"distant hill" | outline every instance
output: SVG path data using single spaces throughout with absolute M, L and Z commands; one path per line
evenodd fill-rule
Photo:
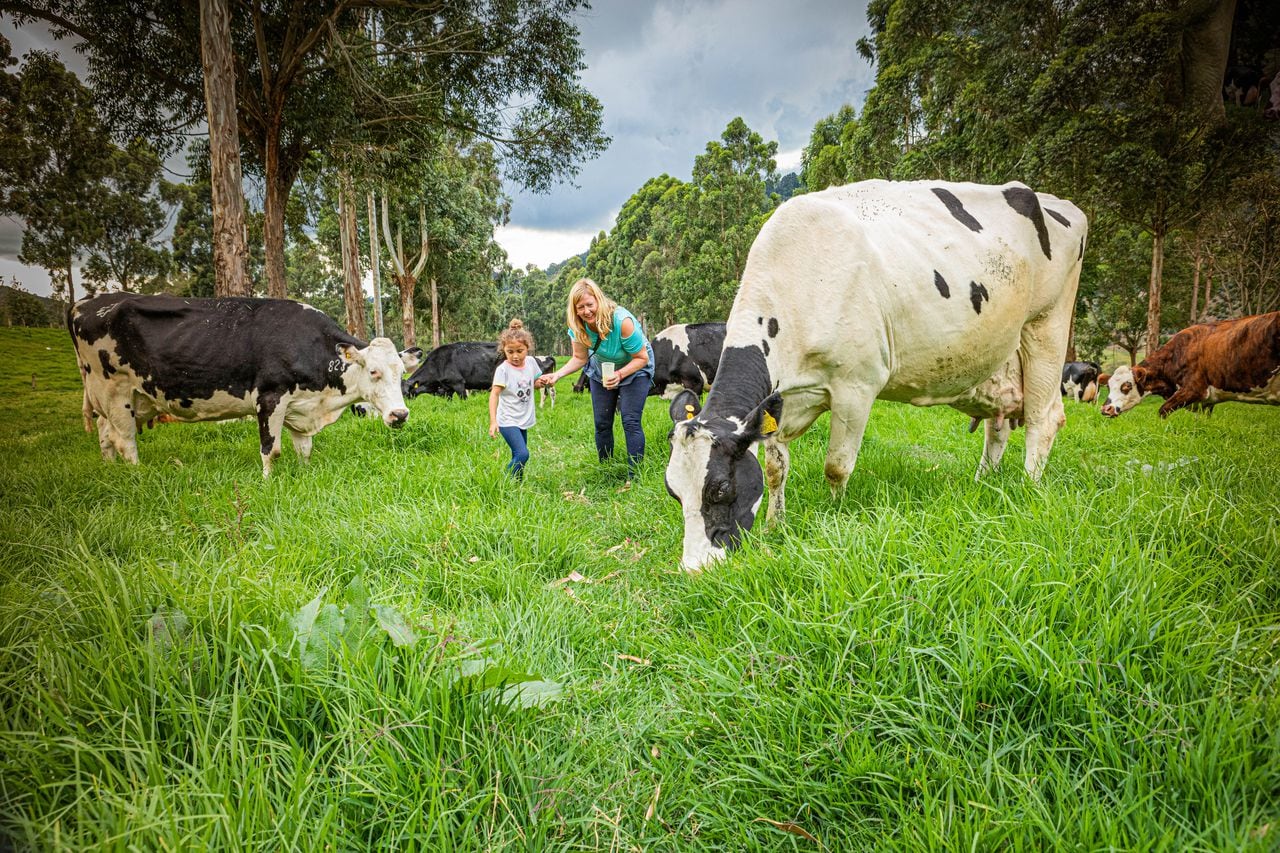
M 63 325 L 64 309 L 63 304 L 47 297 L 38 296 L 24 290 L 6 285 L 0 285 L 0 325 L 11 326 L 44 327 L 57 327 Z

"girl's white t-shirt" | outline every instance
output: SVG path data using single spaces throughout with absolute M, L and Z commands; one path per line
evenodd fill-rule
M 526 357 L 523 368 L 517 369 L 506 360 L 502 361 L 496 369 L 492 385 L 502 386 L 498 400 L 497 413 L 497 422 L 500 427 L 516 427 L 527 430 L 536 423 L 536 408 L 534 404 L 534 380 L 541 375 L 542 371 L 532 357 Z

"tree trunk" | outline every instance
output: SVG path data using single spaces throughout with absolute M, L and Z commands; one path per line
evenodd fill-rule
M 416 326 L 414 312 L 414 296 L 416 288 L 416 279 L 410 271 L 396 274 L 399 291 L 405 349 L 416 345 Z
M 213 228 L 212 249 L 215 273 L 215 296 L 249 296 L 244 204 L 240 158 L 234 66 L 232 55 L 228 0 L 200 0 L 201 53 L 209 130 Z
M 1214 274 L 1214 269 L 1212 263 L 1206 275 L 1202 313 L 1208 313 L 1210 309 L 1211 290 Z
M 1197 321 L 1197 312 L 1202 263 L 1202 257 L 1198 251 L 1195 258 L 1189 322 L 1193 326 Z
M 1160 332 L 1161 298 L 1163 260 L 1163 245 L 1164 235 L 1156 232 L 1153 236 L 1153 244 L 1149 291 L 1146 351 L 1148 355 L 1160 346 Z
M 377 233 L 377 218 L 374 193 L 370 191 L 367 196 L 368 202 L 369 236 L 372 281 L 374 300 L 374 315 L 376 335 L 380 337 L 385 336 L 384 327 L 382 299 L 380 289 L 380 258 L 379 243 Z
M 433 335 L 433 348 L 438 348 L 441 344 L 442 340 L 441 329 L 441 316 L 439 302 L 438 286 L 436 276 L 432 275 L 430 278 L 430 284 L 432 319 Z
M 264 236 L 265 270 L 269 297 L 282 299 L 287 297 L 287 279 L 285 267 L 285 253 L 284 220 L 289 188 L 285 183 L 280 164 L 280 115 L 275 115 L 270 121 L 266 134 L 264 157 L 265 161 Z
M 365 320 L 364 303 L 359 267 L 358 240 L 350 177 L 344 171 L 339 178 L 339 220 L 342 255 L 346 325 L 348 332 L 363 340 L 368 340 Z
M 1137 361 L 1137 347 L 1136 345 L 1131 348 L 1126 347 L 1126 351 L 1127 351 L 1130 358 L 1130 366 L 1136 365 Z

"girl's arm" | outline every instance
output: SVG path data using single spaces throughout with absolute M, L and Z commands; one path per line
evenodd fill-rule
M 497 411 L 499 396 L 503 386 L 497 385 L 493 385 L 489 397 L 489 436 L 493 439 L 498 433 Z

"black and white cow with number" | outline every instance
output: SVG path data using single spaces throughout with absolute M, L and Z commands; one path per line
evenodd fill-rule
M 985 421 L 985 443 L 978 473 L 997 466 L 1015 420 L 1026 425 L 1025 470 L 1038 479 L 1065 417 L 1058 385 L 1087 234 L 1087 219 L 1075 205 L 1015 183 L 996 185 L 869 181 L 792 198 L 774 213 L 753 244 L 730 315 L 716 381 L 702 409 L 693 393 L 681 393 L 672 403 L 671 457 L 666 474 L 667 489 L 681 504 L 685 523 L 682 566 L 695 571 L 735 546 L 753 525 L 767 476 L 770 521 L 782 517 L 790 443 L 824 411 L 832 413 L 825 474 L 834 492 L 843 488 L 854 467 L 873 401 L 877 398 L 920 405 L 949 405 Z M 765 477 L 754 452 L 759 442 L 765 445 Z
M 253 414 L 258 420 L 263 476 L 269 476 L 273 460 L 280 455 L 282 432 L 289 431 L 295 450 L 305 461 L 310 455 L 313 436 L 355 402 L 368 401 L 389 427 L 401 427 L 409 416 L 401 391 L 401 375 L 415 366 L 422 350 L 414 348 L 398 353 L 389 338 L 376 338 L 367 344 L 346 333 L 327 314 L 293 300 L 246 298 L 187 298 L 110 293 L 77 302 L 68 320 L 84 386 L 85 430 L 92 431 L 95 416 L 103 459 L 121 458 L 137 464 L 137 430 L 151 419 L 166 415 L 177 421 L 219 421 Z

